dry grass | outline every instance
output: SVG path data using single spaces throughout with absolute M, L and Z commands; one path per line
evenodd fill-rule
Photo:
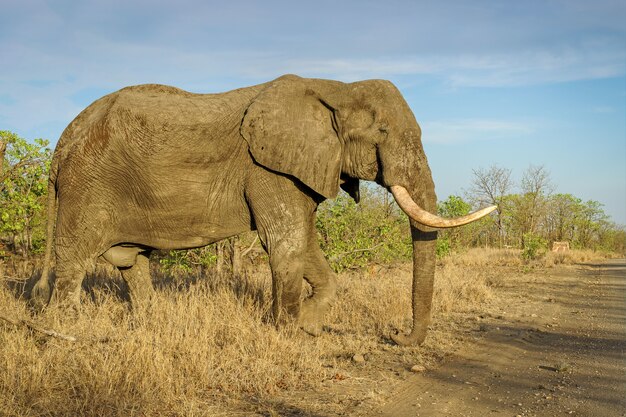
M 1 315 L 35 320 L 40 327 L 51 328 L 80 339 L 74 343 L 48 338 L 24 328 L 3 328 L 0 334 L 0 415 L 44 415 L 52 409 L 54 415 L 190 415 L 216 414 L 227 396 L 233 393 L 244 395 L 270 395 L 284 389 L 300 389 L 324 378 L 325 373 L 316 344 L 303 343 L 305 336 L 289 328 L 278 330 L 267 322 L 267 296 L 261 287 L 261 300 L 254 283 L 246 283 L 250 288 L 243 290 L 237 286 L 203 280 L 184 289 L 171 288 L 159 290 L 152 306 L 141 313 L 131 313 L 126 303 L 120 301 L 113 292 L 95 288 L 90 296 L 85 298 L 78 318 L 60 311 L 48 311 L 39 317 L 31 319 L 24 303 L 6 291 L 0 293 Z
M 518 266 L 522 265 L 523 261 L 521 257 L 521 250 L 515 249 L 480 248 L 472 248 L 448 257 L 443 260 L 443 264 L 453 264 L 458 266 L 469 267 L 507 266 Z
M 269 320 L 270 296 L 269 272 L 266 267 L 245 279 L 217 279 L 213 277 L 157 277 L 157 298 L 146 311 L 133 313 L 123 299 L 124 289 L 119 277 L 108 278 L 101 272 L 89 280 L 80 314 L 49 310 L 38 316 L 31 316 L 20 294 L 23 286 L 14 279 L 32 274 L 25 265 L 0 269 L 0 316 L 30 320 L 38 325 L 77 337 L 79 341 L 69 342 L 0 321 L 0 416 L 179 416 L 234 415 L 234 410 L 240 410 L 242 415 L 272 415 L 273 400 L 299 394 L 303 409 L 311 411 L 322 405 L 312 397 L 307 401 L 303 392 L 310 396 L 339 384 L 344 389 L 366 383 L 369 398 L 374 398 L 379 383 L 388 385 L 397 379 L 397 373 L 417 363 L 429 364 L 458 345 L 457 329 L 463 320 L 457 319 L 482 310 L 493 297 L 494 266 L 519 267 L 519 251 L 473 250 L 445 259 L 437 270 L 432 331 L 423 347 L 401 348 L 389 343 L 388 336 L 397 328 L 408 329 L 410 321 L 410 265 L 372 267 L 367 270 L 340 274 L 338 301 L 329 314 L 327 329 L 320 338 L 311 338 L 292 328 L 276 329 Z M 378 367 L 370 371 L 353 363 L 350 358 L 357 353 L 366 355 L 370 363 Z M 590 260 L 587 254 L 573 254 L 562 259 L 549 257 L 552 264 Z M 348 405 L 336 404 L 339 409 Z
M 548 252 L 543 261 L 543 265 L 546 267 L 551 267 L 557 265 L 570 265 L 586 263 L 596 262 L 610 258 L 614 256 L 614 254 L 589 250 L 569 250 L 571 251 L 555 252 Z
M 551 267 L 557 265 L 572 265 L 600 261 L 614 256 L 614 254 L 590 250 L 572 250 L 561 252 L 547 252 L 544 256 L 529 262 L 524 260 L 521 255 L 521 250 L 517 249 L 476 248 L 472 248 L 463 252 L 457 253 L 443 259 L 440 263 L 444 265 L 449 265 L 451 264 L 464 267 L 485 267 L 494 266 L 521 267 L 529 264 L 535 267 Z

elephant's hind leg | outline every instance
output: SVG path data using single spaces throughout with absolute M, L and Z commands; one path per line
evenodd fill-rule
M 49 272 L 46 266 L 42 272 L 40 277 L 33 287 L 31 291 L 30 300 L 30 304 L 31 308 L 35 311 L 40 311 L 44 309 L 47 305 L 50 299 L 51 293 L 51 288 L 49 280 Z
M 147 305 L 154 295 L 154 289 L 150 275 L 149 264 L 150 251 L 145 251 L 137 254 L 134 264 L 128 267 L 121 267 L 119 268 L 123 278 L 128 285 L 131 304 L 135 309 Z
M 80 262 L 76 260 L 71 260 L 59 261 L 59 257 L 57 256 L 56 278 L 55 283 L 50 300 L 50 305 L 54 306 L 67 307 L 78 309 L 80 302 L 80 296 L 82 285 L 86 272 L 86 267 L 87 261 Z

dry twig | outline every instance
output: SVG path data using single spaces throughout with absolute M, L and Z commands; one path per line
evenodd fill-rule
M 377 248 L 383 245 L 385 243 L 380 243 L 368 248 L 357 249 L 340 253 L 333 256 L 330 260 L 334 262 L 337 262 L 347 256 L 355 253 L 368 252 L 372 251 Z
M 255 237 L 253 241 L 248 248 L 241 252 L 241 258 L 245 257 L 253 248 L 256 243 L 258 239 L 258 235 L 255 235 Z
M 77 338 L 73 336 L 63 334 L 49 329 L 45 329 L 38 326 L 31 322 L 25 320 L 17 319 L 13 319 L 0 315 L 0 319 L 13 325 L 17 327 L 24 326 L 30 329 L 47 335 L 53 337 L 72 342 L 76 342 Z

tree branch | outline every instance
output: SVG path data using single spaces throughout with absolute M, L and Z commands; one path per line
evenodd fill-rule
M 76 342 L 78 339 L 73 336 L 63 334 L 50 329 L 45 329 L 38 326 L 31 322 L 24 320 L 17 320 L 13 319 L 0 315 L 0 320 L 2 320 L 17 327 L 25 326 L 30 329 L 47 335 L 53 337 L 72 342 Z
M 256 235 L 255 238 L 248 248 L 241 252 L 240 257 L 241 255 L 241 258 L 245 257 L 252 249 L 256 243 L 258 239 L 258 235 Z

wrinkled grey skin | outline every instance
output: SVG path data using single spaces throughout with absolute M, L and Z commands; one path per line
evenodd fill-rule
M 278 323 L 295 318 L 307 333 L 320 334 L 324 315 L 335 298 L 336 277 L 326 262 L 315 237 L 315 210 L 322 200 L 335 197 L 341 184 L 354 198 L 358 198 L 358 179 L 375 181 L 384 187 L 400 185 L 408 189 L 415 202 L 428 211 L 436 211 L 436 194 L 421 140 L 421 131 L 410 108 L 392 82 L 377 80 L 346 83 L 286 75 L 268 83 L 219 94 L 194 94 L 163 85 L 143 85 L 126 88 L 97 100 L 74 119 L 62 134 L 54 154 L 50 172 L 49 220 L 49 242 L 54 241 L 54 254 L 48 245 L 45 270 L 31 294 L 35 306 L 78 304 L 83 276 L 99 255 L 117 267 L 128 284 L 133 305 L 147 301 L 153 291 L 148 268 L 148 257 L 152 249 L 179 249 L 200 247 L 249 230 L 256 230 L 269 257 L 273 281 L 273 312 Z M 412 222 L 414 270 L 413 303 L 414 328 L 410 336 L 397 335 L 393 339 L 402 344 L 422 343 L 430 317 L 435 260 L 435 234 Z M 52 255 L 56 256 L 56 280 L 53 290 L 47 278 Z M 313 296 L 300 302 L 303 279 L 312 284 Z

